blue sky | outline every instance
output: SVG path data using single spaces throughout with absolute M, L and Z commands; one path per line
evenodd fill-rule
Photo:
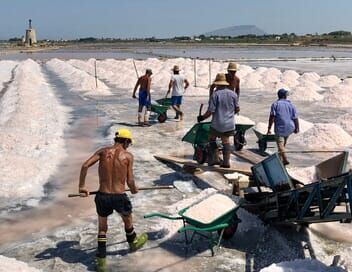
M 55 39 L 60 38 L 69 39 L 89 36 L 122 38 L 137 37 L 171 37 L 185 35 L 197 35 L 220 28 L 231 26 L 247 24 L 253 24 L 269 33 L 289 33 L 294 32 L 298 34 L 315 33 L 323 33 L 338 30 L 352 31 L 352 0 L 230 0 L 102 0 L 0 0 L 0 39 L 5 39 L 22 36 L 30 18 L 32 19 L 39 39 Z

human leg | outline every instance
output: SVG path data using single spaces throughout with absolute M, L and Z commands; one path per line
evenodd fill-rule
M 284 165 L 288 165 L 289 163 L 289 162 L 286 156 L 285 152 L 285 148 L 287 141 L 288 137 L 277 136 L 276 140 L 279 154 L 279 156 L 281 159 Z
M 142 234 L 137 236 L 137 235 L 134 229 L 133 224 L 132 218 L 132 214 L 128 214 L 130 215 L 121 215 L 122 219 L 124 223 L 126 236 L 127 241 L 132 252 L 133 251 L 140 249 L 146 242 L 148 238 L 146 233 L 142 233 Z
M 231 167 L 230 165 L 231 147 L 230 143 L 229 136 L 222 136 L 221 138 L 223 146 L 223 164 L 222 162 L 221 167 L 225 168 L 229 168 Z
M 108 227 L 107 224 L 107 217 L 98 216 L 98 235 L 97 239 L 98 245 L 96 256 L 97 272 L 102 272 L 106 270 L 106 247 L 107 239 L 106 235 Z
M 142 117 L 143 105 L 139 105 L 138 110 L 138 123 L 139 125 L 142 124 Z
M 208 165 L 211 166 L 216 165 L 220 165 L 219 154 L 219 152 L 216 140 L 216 135 L 212 134 L 210 130 L 209 138 L 208 136 L 209 141 L 208 158 Z

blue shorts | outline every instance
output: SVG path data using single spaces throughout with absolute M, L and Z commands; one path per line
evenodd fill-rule
M 147 91 L 141 90 L 139 92 L 139 104 L 140 106 L 144 106 L 149 107 L 151 104 L 151 98 L 150 95 L 148 99 L 148 95 Z
M 171 99 L 171 103 L 173 106 L 176 105 L 181 105 L 182 103 L 182 96 L 172 96 Z

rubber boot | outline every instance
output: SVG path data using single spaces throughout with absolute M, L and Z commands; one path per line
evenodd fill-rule
M 104 258 L 96 257 L 96 271 L 99 272 L 106 272 L 107 270 L 106 258 Z
M 219 154 L 218 147 L 216 141 L 211 141 L 209 144 L 208 161 L 208 166 L 219 165 L 220 165 Z
M 135 251 L 143 247 L 143 245 L 147 242 L 148 238 L 147 234 L 146 233 L 142 233 L 141 235 L 135 237 L 135 238 L 129 245 L 131 251 Z
M 231 147 L 230 144 L 224 144 L 223 147 L 223 161 L 221 165 L 222 168 L 229 168 L 231 167 L 230 162 L 231 151 Z

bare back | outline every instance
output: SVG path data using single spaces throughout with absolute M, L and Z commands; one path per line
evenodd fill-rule
M 132 155 L 124 149 L 121 145 L 116 145 L 118 146 L 113 146 L 104 148 L 98 151 L 99 155 L 99 185 L 99 191 L 109 193 L 125 193 L 125 186 L 126 182 L 129 178 L 132 161 Z
M 229 84 L 228 88 L 231 90 L 235 91 L 238 96 L 239 96 L 240 86 L 240 79 L 234 74 L 229 73 L 227 74 L 226 75 L 226 79 Z
M 145 75 L 143 76 L 142 76 L 138 79 L 140 87 L 139 90 L 148 90 L 149 92 L 150 88 L 150 84 L 151 78 L 149 76 Z

